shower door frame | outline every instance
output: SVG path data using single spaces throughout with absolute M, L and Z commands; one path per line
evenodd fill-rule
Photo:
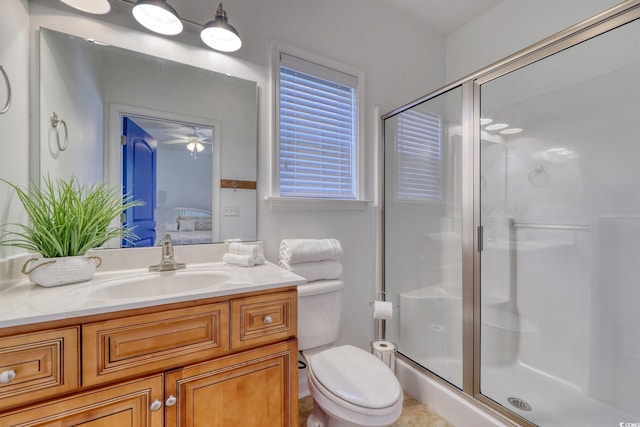
M 462 87 L 462 219 L 462 349 L 463 389 L 458 389 L 427 369 L 399 353 L 398 357 L 472 403 L 481 407 L 509 424 L 530 427 L 537 426 L 481 393 L 480 373 L 481 333 L 481 268 L 482 236 L 480 188 L 480 90 L 482 85 L 500 77 L 640 18 L 640 0 L 628 0 L 615 6 L 490 65 L 388 113 L 381 117 L 382 136 L 384 137 L 385 120 L 458 87 Z M 385 247 L 383 219 L 380 246 L 382 260 L 381 289 L 385 292 L 384 271 Z M 381 188 L 381 212 L 384 219 L 384 184 Z M 384 177 L 384 156 L 381 156 L 381 177 Z

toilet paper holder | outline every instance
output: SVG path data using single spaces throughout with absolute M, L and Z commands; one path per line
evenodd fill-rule
M 396 357 L 397 345 L 391 341 L 383 340 L 375 340 L 370 343 L 371 347 L 371 352 L 375 357 L 379 359 L 395 374 L 396 368 Z
M 381 291 L 377 293 L 379 297 L 383 298 L 383 300 L 383 301 L 387 301 L 384 298 L 386 298 L 386 293 L 385 291 Z M 375 301 L 370 301 L 369 304 L 370 307 L 373 307 L 375 303 Z M 393 307 L 394 309 L 399 308 L 399 305 L 393 305 Z
M 378 319 L 374 318 L 374 336 L 376 340 L 384 340 L 386 335 L 385 331 L 386 327 L 386 320 L 382 319 Z M 384 300 L 385 296 L 385 291 L 381 291 L 376 294 Z M 392 312 L 399 308 L 399 305 L 392 305 Z M 376 301 L 369 302 L 369 306 L 373 309 Z M 374 311 L 374 317 L 375 315 L 375 309 Z
M 371 301 L 370 303 L 369 301 L 369 306 L 372 307 L 373 307 L 376 301 Z M 399 308 L 399 305 L 393 305 L 394 310 L 395 308 Z

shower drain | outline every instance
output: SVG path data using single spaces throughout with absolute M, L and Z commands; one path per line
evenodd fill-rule
M 515 397 L 509 397 L 508 400 L 509 404 L 518 409 L 524 411 L 531 411 L 532 409 L 531 405 L 525 401 L 519 398 Z

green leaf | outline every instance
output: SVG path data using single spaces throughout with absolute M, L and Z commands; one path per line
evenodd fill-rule
M 91 186 L 83 186 L 73 177 L 66 181 L 62 179 L 53 180 L 46 178 L 39 189 L 35 184 L 31 192 L 7 181 L 2 180 L 14 189 L 29 218 L 29 224 L 5 224 L 2 229 L 16 228 L 15 230 L 3 231 L 0 235 L 0 245 L 17 247 L 41 253 L 45 257 L 77 256 L 83 255 L 90 249 L 101 246 L 112 238 L 130 240 L 136 238 L 132 228 L 120 227 L 110 227 L 111 222 L 127 209 L 144 204 L 136 200 L 130 195 L 121 196 L 118 190 L 102 183 Z

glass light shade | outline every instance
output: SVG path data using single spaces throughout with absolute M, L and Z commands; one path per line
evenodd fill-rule
M 507 134 L 505 135 L 521 133 L 524 130 L 521 128 L 508 128 L 501 131 L 499 132 L 502 134 Z
M 243 45 L 236 29 L 228 23 L 228 18 L 220 3 L 219 7 L 216 13 L 215 19 L 205 24 L 200 34 L 202 40 L 205 44 L 213 49 L 224 52 L 233 52 L 238 50 Z
M 491 130 L 489 131 L 498 130 L 504 129 L 508 127 L 509 127 L 509 125 L 505 123 L 496 123 L 498 124 L 493 124 L 485 127 L 486 130 Z
M 132 11 L 134 18 L 142 25 L 146 28 L 157 33 L 167 35 L 175 35 L 181 33 L 183 29 L 183 25 L 174 9 L 163 0 L 138 0 Z
M 194 152 L 201 152 L 204 150 L 204 146 L 200 142 L 194 141 L 190 142 L 186 145 L 186 147 L 187 149 L 193 153 Z
M 483 126 L 493 122 L 493 119 L 489 118 L 481 118 L 480 121 L 480 125 L 482 125 Z
M 61 1 L 69 6 L 84 12 L 94 14 L 104 14 L 108 13 L 112 9 L 108 0 L 93 0 L 89 1 L 85 0 L 59 0 Z

